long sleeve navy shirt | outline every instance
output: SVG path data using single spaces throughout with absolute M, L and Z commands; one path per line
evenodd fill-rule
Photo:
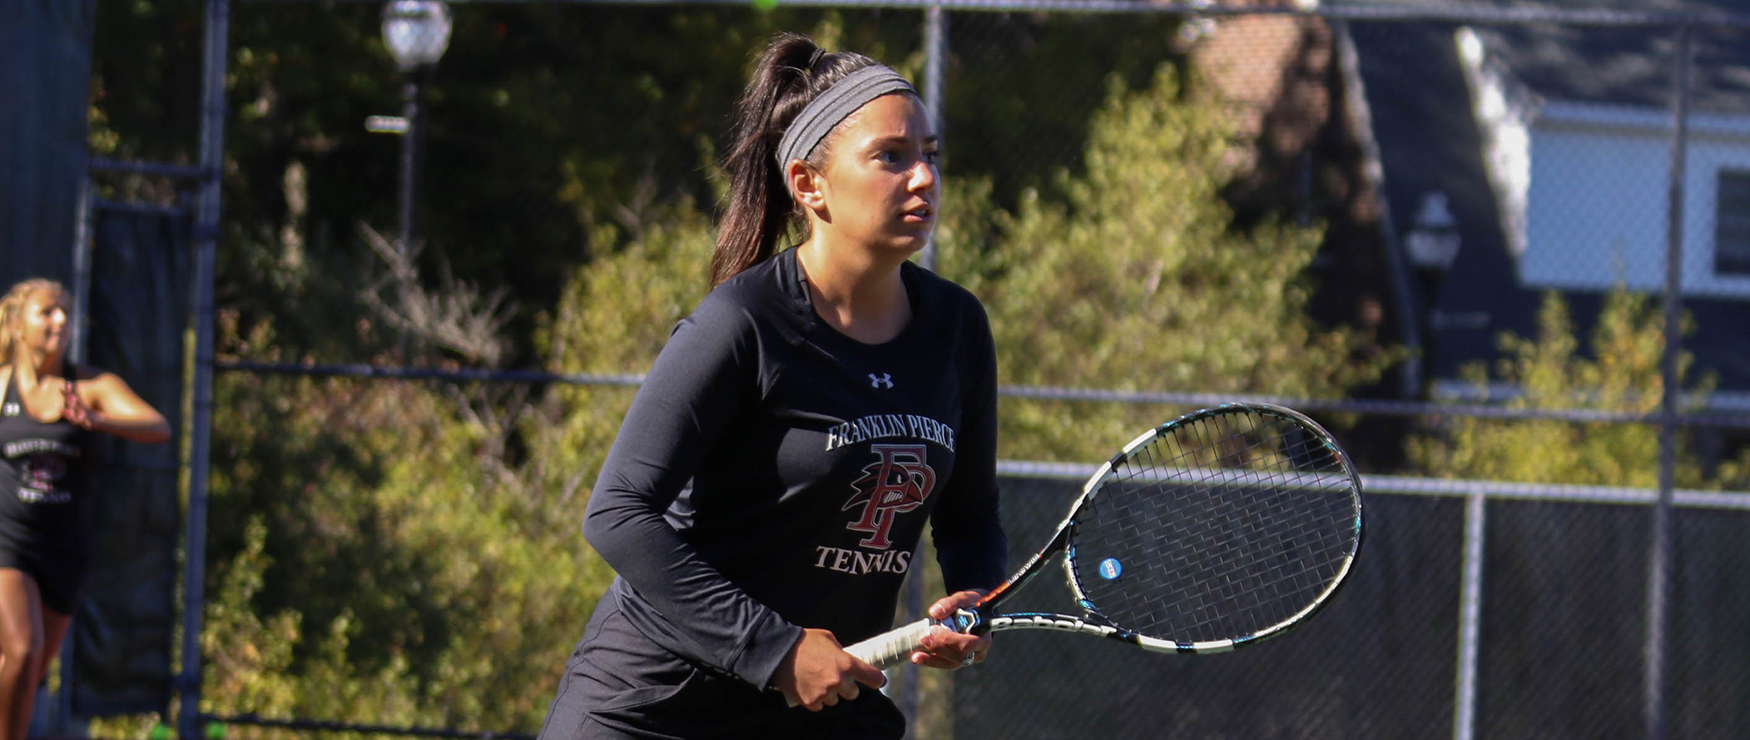
M 974 296 L 946 280 L 908 263 L 901 269 L 914 317 L 898 337 L 883 344 L 864 344 L 838 333 L 815 315 L 793 250 L 786 250 L 716 287 L 674 331 L 638 393 L 600 473 L 582 526 L 587 540 L 619 574 L 607 598 L 616 598 L 629 621 L 650 640 L 694 664 L 764 687 L 805 627 L 829 629 L 846 646 L 890 628 L 900 588 L 928 520 L 949 591 L 993 587 L 1004 579 L 1006 544 L 999 523 L 995 474 L 996 370 L 989 320 Z

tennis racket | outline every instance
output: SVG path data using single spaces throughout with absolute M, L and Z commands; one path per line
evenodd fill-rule
M 1328 432 L 1300 413 L 1274 405 L 1236 402 L 1189 413 L 1142 434 L 1095 472 L 1050 541 L 1006 582 L 948 620 L 925 619 L 850 646 L 846 651 L 883 670 L 904 661 L 937 624 L 965 633 L 1019 629 L 1053 629 L 1116 639 L 1162 653 L 1218 653 L 1279 635 L 1306 620 L 1328 602 L 1349 573 L 1362 541 L 1362 505 L 1359 479 L 1346 454 Z M 1060 555 L 1080 614 L 1002 613 L 999 607 Z

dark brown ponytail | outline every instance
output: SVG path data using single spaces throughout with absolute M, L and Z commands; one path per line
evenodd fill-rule
M 784 33 L 777 36 L 761 55 L 751 78 L 736 105 L 730 143 L 723 164 L 729 187 L 713 255 L 712 288 L 773 255 L 778 241 L 800 218 L 774 156 L 785 130 L 807 104 L 823 90 L 855 70 L 878 63 L 863 55 L 849 52 L 823 53 L 811 39 L 800 34 Z M 808 159 L 817 168 L 824 162 L 827 148 L 823 143 Z

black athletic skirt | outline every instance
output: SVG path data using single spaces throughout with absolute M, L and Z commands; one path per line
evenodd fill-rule
M 864 688 L 857 700 L 828 707 L 817 713 L 788 707 L 780 694 L 759 690 L 746 682 L 699 668 L 651 642 L 623 617 L 611 593 L 600 602 L 579 644 L 567 662 L 539 740 L 700 740 L 762 738 L 857 740 L 894 740 L 904 736 L 907 722 L 891 701 L 877 690 Z
M 85 574 L 85 567 L 81 559 L 62 554 L 46 552 L 40 548 L 21 547 L 11 542 L 0 540 L 0 568 L 12 568 L 22 571 L 36 582 L 44 607 L 62 615 L 71 615 Z

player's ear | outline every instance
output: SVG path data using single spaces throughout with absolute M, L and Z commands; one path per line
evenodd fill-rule
M 824 207 L 824 195 L 821 188 L 821 176 L 800 159 L 793 159 L 784 168 L 785 180 L 794 199 L 806 208 L 817 209 Z

